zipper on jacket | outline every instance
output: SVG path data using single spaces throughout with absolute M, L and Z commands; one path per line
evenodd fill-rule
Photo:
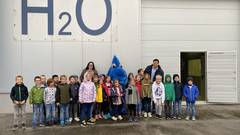
M 19 93 L 19 98 L 20 102 L 22 97 L 21 96 L 21 91 L 20 86 L 18 87 Z

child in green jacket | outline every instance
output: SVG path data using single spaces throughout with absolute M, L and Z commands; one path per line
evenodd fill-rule
M 166 119 L 170 119 L 172 118 L 171 114 L 172 116 L 172 104 L 174 100 L 175 102 L 175 93 L 174 86 L 171 79 L 171 75 L 167 74 L 165 77 L 165 85 L 164 83 L 165 89 L 165 115 Z
M 30 92 L 29 101 L 30 105 L 33 105 L 33 119 L 32 124 L 34 125 L 32 125 L 34 129 L 35 129 L 38 123 L 38 119 L 41 127 L 44 126 L 44 121 L 43 104 L 43 98 L 44 88 L 41 87 L 41 80 L 40 76 L 37 76 L 34 78 L 35 86 L 33 86 Z

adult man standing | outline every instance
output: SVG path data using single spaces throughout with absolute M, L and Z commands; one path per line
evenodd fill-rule
M 158 59 L 154 59 L 153 62 L 154 63 L 146 67 L 145 71 L 144 72 L 149 74 L 151 76 L 151 80 L 154 81 L 156 80 L 156 75 L 161 75 L 163 79 L 164 77 L 164 72 L 159 64 L 159 60 Z

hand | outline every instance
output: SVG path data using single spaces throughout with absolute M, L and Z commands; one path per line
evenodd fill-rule
M 15 100 L 14 103 L 14 104 L 18 105 L 19 103 L 19 102 Z
M 59 104 L 61 103 L 56 103 L 57 106 L 61 105 Z
M 25 104 L 25 100 L 19 103 L 22 105 Z

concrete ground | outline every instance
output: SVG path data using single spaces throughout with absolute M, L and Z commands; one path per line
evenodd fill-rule
M 12 118 L 13 114 L 0 114 L 0 135 L 41 135 L 45 134 L 52 135 L 73 135 L 77 134 L 84 135 L 90 134 L 91 135 L 137 135 L 195 135 L 240 135 L 240 105 L 198 105 L 197 108 L 198 115 L 197 117 L 197 121 L 173 120 L 158 120 L 154 118 L 141 118 L 139 122 L 135 123 L 129 123 L 125 120 L 120 122 L 115 122 L 108 120 L 109 121 L 104 120 L 98 121 L 96 125 L 91 126 L 84 128 L 80 127 L 78 123 L 73 124 L 62 128 L 59 126 L 38 128 L 34 130 L 31 127 L 31 114 L 28 114 L 27 129 L 24 131 L 20 129 L 14 132 L 11 129 L 13 119 Z

